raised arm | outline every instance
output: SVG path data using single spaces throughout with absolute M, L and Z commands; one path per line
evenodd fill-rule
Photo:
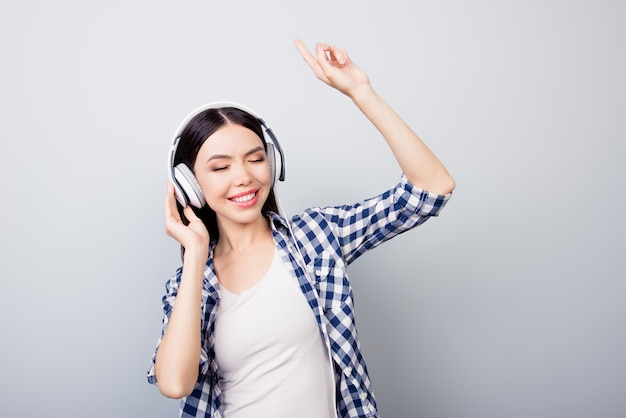
M 373 124 L 385 139 L 404 173 L 411 182 L 421 188 L 437 194 L 448 194 L 454 189 L 455 183 L 445 167 L 420 138 L 377 93 L 370 84 L 369 78 L 349 57 L 346 50 L 322 43 L 316 45 L 315 55 L 311 54 L 301 41 L 297 39 L 295 44 L 300 53 L 318 79 L 347 95 Z

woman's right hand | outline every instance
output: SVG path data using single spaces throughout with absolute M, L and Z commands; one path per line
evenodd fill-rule
M 210 240 L 208 231 L 201 219 L 197 217 L 190 205 L 186 206 L 183 210 L 185 216 L 189 222 L 188 226 L 184 224 L 177 209 L 176 200 L 174 193 L 174 187 L 172 183 L 168 183 L 165 204 L 165 228 L 167 235 L 173 238 L 177 241 L 187 250 L 195 247 L 207 253 Z

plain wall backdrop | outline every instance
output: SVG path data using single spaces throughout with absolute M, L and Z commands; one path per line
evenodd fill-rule
M 310 49 L 320 40 L 344 47 L 382 95 L 440 157 L 458 183 L 452 199 L 441 216 L 365 255 L 351 266 L 358 328 L 382 416 L 388 418 L 614 418 L 626 416 L 626 292 L 624 194 L 626 143 L 626 3 L 619 1 L 460 1 L 118 1 L 1 1 L 0 5 L 0 118 L 2 126 L 0 232 L 1 239 L 0 408 L 1 417 L 175 417 L 179 401 L 166 399 L 144 377 L 160 331 L 163 284 L 179 265 L 178 245 L 164 234 L 163 215 L 167 153 L 173 132 L 189 111 L 209 101 L 228 100 L 244 103 L 262 115 L 278 136 L 287 156 L 287 179 L 278 192 L 286 212 L 293 213 L 306 207 L 356 201 L 381 192 L 398 180 L 401 173 L 382 138 L 347 98 L 315 78 L 292 44 L 300 37 Z

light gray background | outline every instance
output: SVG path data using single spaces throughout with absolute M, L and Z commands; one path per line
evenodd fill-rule
M 626 292 L 624 199 L 626 116 L 626 3 L 619 1 L 231 1 L 18 1 L 0 3 L 1 210 L 0 417 L 174 417 L 179 402 L 162 397 L 144 376 L 160 330 L 162 286 L 179 262 L 177 245 L 163 233 L 162 206 L 166 180 L 165 163 L 171 135 L 187 112 L 212 100 L 234 100 L 254 108 L 272 125 L 287 153 L 288 181 L 279 188 L 283 204 L 290 214 L 309 206 L 357 200 L 383 191 L 401 175 L 383 141 L 347 98 L 316 80 L 291 43 L 298 36 L 311 48 L 317 40 L 339 44 L 369 75 L 375 87 L 436 152 L 458 182 L 454 197 L 440 217 L 368 254 L 351 266 L 359 331 L 383 417 L 471 418 L 626 417 Z

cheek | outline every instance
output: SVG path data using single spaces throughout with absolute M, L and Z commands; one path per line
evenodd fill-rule
M 263 164 L 261 165 L 260 165 L 257 171 L 257 178 L 264 183 L 270 183 L 271 172 L 270 168 L 268 164 Z
M 225 187 L 223 183 L 218 176 L 205 175 L 197 179 L 207 199 L 208 200 L 212 196 L 214 196 L 224 191 Z

